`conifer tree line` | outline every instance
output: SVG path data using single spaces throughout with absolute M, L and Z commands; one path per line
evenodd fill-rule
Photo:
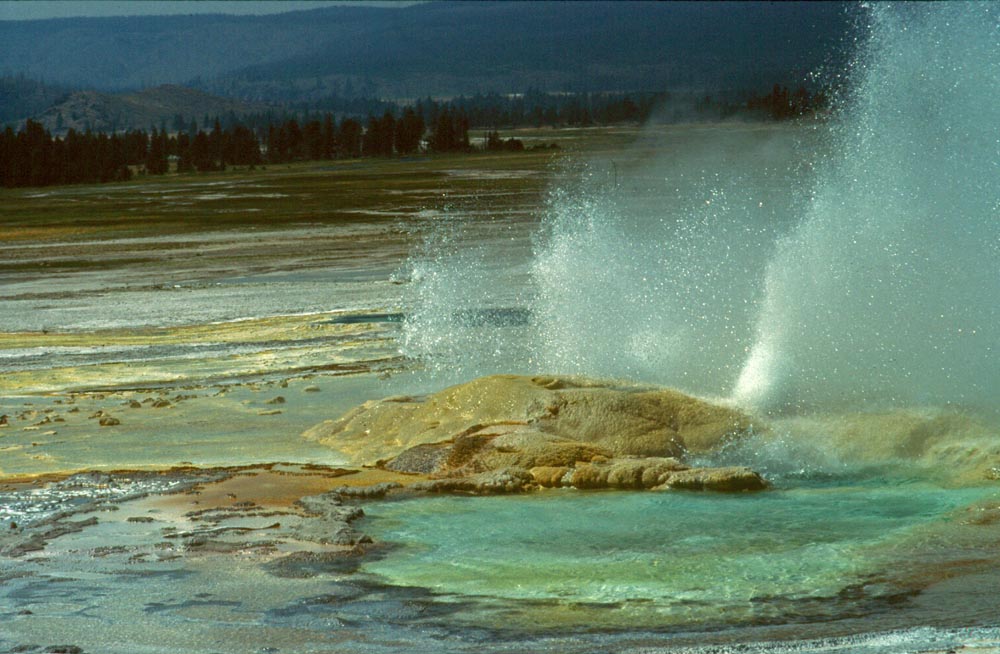
M 810 94 L 803 86 L 790 93 L 788 88 L 775 83 L 770 94 L 760 97 L 754 93 L 747 102 L 747 107 L 750 112 L 758 112 L 774 120 L 786 120 L 825 108 L 827 104 L 827 95 L 821 92 Z
M 346 115 L 338 121 L 332 113 L 319 114 L 309 111 L 279 115 L 272 113 L 204 118 L 200 129 L 196 120 L 175 115 L 170 132 L 162 121 L 160 127 L 109 134 L 69 130 L 65 136 L 53 137 L 39 122 L 28 120 L 20 131 L 7 126 L 0 134 L 0 186 L 16 187 L 124 181 L 136 174 L 161 175 L 174 170 L 180 172 L 224 170 L 232 166 L 248 167 L 311 160 L 408 155 L 424 149 L 435 153 L 470 151 L 469 129 L 473 125 L 491 130 L 484 146 L 487 150 L 518 150 L 519 140 L 501 141 L 497 127 L 548 126 L 552 127 L 645 122 L 669 96 L 664 93 L 624 94 L 553 94 L 531 91 L 517 96 L 479 95 L 440 102 L 427 97 L 401 109 L 395 104 L 378 101 L 382 117 L 370 113 L 365 123 Z M 772 119 L 786 119 L 815 108 L 823 99 L 800 90 L 792 94 L 778 86 L 764 99 L 755 95 L 743 106 L 749 111 L 766 112 Z M 720 117 L 731 115 L 734 106 L 712 102 L 708 97 L 698 105 L 699 112 L 720 112 Z
M 224 170 L 231 166 L 253 167 L 262 164 L 415 153 L 420 148 L 426 132 L 425 124 L 412 108 L 407 108 L 397 120 L 389 110 L 380 118 L 370 117 L 366 127 L 353 118 L 345 118 L 338 123 L 331 114 L 301 124 L 293 117 L 258 132 L 240 123 L 223 128 L 219 119 L 214 120 L 212 128 L 207 132 L 194 123 L 186 130 L 170 133 L 165 129 L 136 130 L 113 134 L 69 131 L 64 137 L 55 137 L 38 122 L 29 119 L 17 133 L 9 126 L 0 135 L 0 184 L 5 187 L 19 187 L 124 181 L 136 174 L 162 175 L 173 170 L 180 172 Z M 468 120 L 448 110 L 441 112 L 439 121 L 428 142 L 432 152 L 449 152 L 469 149 Z

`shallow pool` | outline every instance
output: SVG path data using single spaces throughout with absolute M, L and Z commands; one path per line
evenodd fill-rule
M 370 509 L 365 529 L 377 539 L 398 544 L 397 551 L 362 568 L 394 585 L 428 588 L 444 600 L 505 607 L 532 605 L 532 620 L 539 626 L 556 626 L 586 616 L 586 625 L 677 626 L 767 622 L 790 617 L 836 617 L 846 592 L 873 600 L 899 591 L 886 581 L 899 566 L 898 557 L 917 531 L 987 494 L 983 489 L 945 490 L 924 484 L 888 484 L 877 485 L 801 487 L 748 495 L 716 495 L 684 492 L 640 493 L 550 491 L 532 495 L 482 498 L 443 497 L 381 504 Z

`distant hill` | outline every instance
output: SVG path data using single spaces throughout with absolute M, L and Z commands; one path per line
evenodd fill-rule
M 169 83 L 183 83 L 199 76 L 211 77 L 252 64 L 314 50 L 327 40 L 327 25 L 308 16 L 308 12 L 295 12 L 276 17 L 214 15 L 81 18 L 22 21 L 0 21 L 0 72 L 21 73 L 50 82 L 109 91 L 129 90 Z
M 479 91 L 519 92 L 531 87 L 547 91 L 767 89 L 774 82 L 793 84 L 818 67 L 842 65 L 844 41 L 852 23 L 845 4 L 834 2 L 434 2 L 397 8 L 342 6 L 267 16 L 225 16 L 221 15 L 0 21 L 0 71 L 19 72 L 56 83 L 107 90 L 137 88 L 166 83 L 189 83 L 216 94 L 271 101 L 307 101 L 331 95 L 400 98 L 469 94 Z
M 36 115 L 54 104 L 60 102 L 68 96 L 70 89 L 62 87 L 49 85 L 28 78 L 23 75 L 0 77 L 0 127 L 9 122 Z
M 134 93 L 120 94 L 110 94 L 93 91 L 80 91 L 72 93 L 34 118 L 55 135 L 65 134 L 71 128 L 81 132 L 90 129 L 94 131 L 111 131 L 127 129 L 148 129 L 152 126 L 159 127 L 164 123 L 171 128 L 175 116 L 180 115 L 189 121 L 193 118 L 201 122 L 204 115 L 219 116 L 232 112 L 238 115 L 263 110 L 262 106 L 210 95 L 201 91 L 174 85 L 163 85 Z

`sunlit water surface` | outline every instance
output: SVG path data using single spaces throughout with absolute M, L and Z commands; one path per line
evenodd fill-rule
M 585 615 L 587 624 L 660 628 L 805 618 L 830 618 L 846 608 L 837 597 L 852 586 L 872 601 L 898 590 L 885 583 L 900 564 L 887 554 L 919 528 L 988 493 L 981 489 L 951 491 L 915 484 L 794 487 L 750 496 L 679 493 L 598 493 L 554 491 L 526 497 L 446 498 L 385 504 L 373 509 L 370 530 L 381 539 L 400 545 L 401 551 L 363 567 L 395 584 L 429 588 L 458 603 L 471 596 L 487 603 L 530 599 L 544 604 L 512 611 L 538 627 L 566 624 Z
M 141 504 L 86 530 L 58 539 L 40 556 L 6 561 L 0 571 L 0 651 L 21 651 L 26 645 L 71 643 L 94 652 L 351 652 L 592 651 L 704 651 L 733 642 L 774 641 L 739 645 L 750 651 L 894 652 L 901 647 L 922 651 L 975 640 L 995 642 L 1000 635 L 989 627 L 998 605 L 992 592 L 965 588 L 955 598 L 941 592 L 924 597 L 913 584 L 914 575 L 937 575 L 963 545 L 949 526 L 954 510 L 996 492 L 982 489 L 946 490 L 922 483 L 882 479 L 799 484 L 756 495 L 555 491 L 532 495 L 485 498 L 440 497 L 368 504 L 361 526 L 383 544 L 380 555 L 362 560 L 320 559 L 281 564 L 249 555 L 215 554 L 130 558 L 135 543 L 156 543 L 160 526 L 127 520 Z M 811 644 L 779 642 L 805 636 L 819 640 Z

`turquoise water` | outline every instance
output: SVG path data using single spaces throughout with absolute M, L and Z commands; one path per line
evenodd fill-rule
M 550 610 L 531 609 L 539 625 L 553 626 L 591 612 L 589 623 L 658 626 L 767 621 L 785 616 L 836 612 L 837 596 L 851 586 L 873 595 L 889 592 L 880 579 L 899 564 L 888 557 L 917 529 L 985 495 L 984 489 L 947 490 L 919 484 L 784 489 L 753 495 L 707 495 L 692 493 L 607 493 L 551 491 L 529 496 L 478 498 L 439 498 L 381 504 L 371 508 L 365 527 L 377 540 L 400 545 L 388 556 L 363 567 L 394 585 L 428 588 L 446 601 L 476 601 L 490 605 L 546 603 Z
M 95 525 L 55 540 L 43 553 L 0 561 L 0 652 L 31 651 L 72 643 L 87 652 L 229 654 L 256 652 L 414 653 L 547 652 L 554 654 L 632 653 L 805 652 L 884 654 L 943 651 L 970 643 L 999 644 L 995 530 L 961 525 L 963 507 L 991 494 L 995 504 L 998 488 L 950 489 L 885 479 L 781 488 L 750 495 L 552 491 L 513 497 L 437 497 L 364 503 L 368 517 L 357 525 L 375 537 L 377 546 L 363 559 L 283 558 L 249 548 L 238 553 L 164 549 L 164 523 L 144 504 L 122 504 L 120 512 L 101 512 Z M 960 564 L 974 557 L 982 562 L 972 573 L 960 574 Z M 912 572 L 936 586 L 914 587 Z M 130 521 L 136 515 L 152 515 L 154 523 Z

